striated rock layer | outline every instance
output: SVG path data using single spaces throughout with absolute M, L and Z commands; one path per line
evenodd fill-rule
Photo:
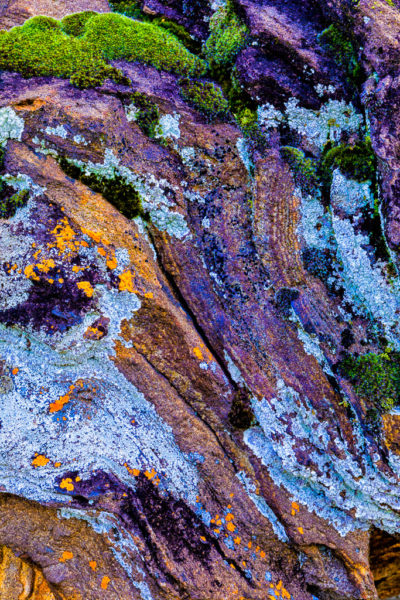
M 379 600 L 400 595 L 400 440 L 396 357 L 400 349 L 398 88 L 400 9 L 396 1 L 238 0 L 229 6 L 246 29 L 246 41 L 239 45 L 229 67 L 212 58 L 204 81 L 215 81 L 230 99 L 230 110 L 210 117 L 184 94 L 181 76 L 142 62 L 117 60 L 112 63 L 126 78 L 81 90 L 65 79 L 47 76 L 28 78 L 6 68 L 0 75 L 0 140 L 3 150 L 0 232 L 0 598 L 16 600 L 266 600 Z M 150 1 L 135 4 L 149 19 L 165 18 L 184 27 L 204 59 L 222 2 Z M 36 14 L 59 18 L 76 11 L 109 12 L 108 2 L 97 0 L 58 2 L 8 0 L 0 4 L 0 27 L 6 30 Z M 360 380 L 342 365 L 366 355 L 379 361 L 378 385 L 366 392 L 373 365 L 362 371 Z M 150 135 L 138 117 L 142 95 L 157 107 L 157 125 Z M 343 147 L 365 151 L 360 165 L 349 167 Z M 342 27 L 339 48 L 323 32 L 333 25 Z M 136 216 L 123 214 L 132 198 L 142 201 Z M 250 113 L 236 107 L 232 86 Z M 241 115 L 253 114 L 252 130 Z

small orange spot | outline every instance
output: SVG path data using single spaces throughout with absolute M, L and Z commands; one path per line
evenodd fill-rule
M 234 532 L 236 528 L 234 524 L 230 522 L 227 525 L 227 529 L 232 532 Z
M 234 497 L 234 493 L 231 493 L 230 496 L 232 499 Z
M 113 257 L 106 259 L 106 263 L 107 267 L 111 270 L 114 270 L 117 266 L 117 260 Z
M 145 476 L 150 480 L 154 478 L 156 474 L 156 472 L 153 467 L 150 473 L 147 469 L 144 473 Z
M 140 470 L 133 468 L 133 469 L 129 467 L 130 466 L 126 463 L 124 463 L 124 465 L 126 468 L 129 474 L 135 476 L 139 476 L 140 474 Z
M 67 560 L 71 560 L 73 557 L 73 553 L 69 551 L 64 551 L 61 558 L 59 558 L 59 562 L 66 562 Z
M 220 530 L 218 529 L 214 529 L 214 532 L 218 534 L 220 533 Z
M 241 543 L 241 538 L 238 536 L 234 538 L 234 543 L 238 545 Z
M 200 536 L 200 540 L 204 542 L 206 542 L 206 538 L 204 536 Z
M 46 456 L 42 455 L 37 455 L 33 460 L 31 464 L 36 468 L 36 467 L 45 466 L 48 464 L 49 460 Z
M 55 465 L 53 466 L 57 468 L 61 466 L 61 462 L 56 462 L 53 464 Z
M 78 475 L 75 479 L 76 483 L 77 482 L 81 481 L 81 477 L 79 476 Z
M 260 553 L 260 557 L 263 558 L 265 558 L 266 554 L 265 551 L 262 550 Z
M 133 280 L 131 271 L 127 271 L 118 276 L 120 280 L 119 285 L 119 290 L 122 291 L 128 291 L 132 293 L 134 292 Z
M 104 257 L 105 255 L 106 257 L 106 252 L 103 247 L 98 247 L 97 250 L 100 255 Z
M 15 375 L 19 372 L 19 368 L 16 367 L 12 369 L 12 374 Z
M 298 530 L 301 535 L 302 533 L 303 535 L 304 531 L 302 527 L 298 527 Z
M 96 571 L 97 567 L 97 562 L 93 560 L 94 561 L 90 561 L 89 564 L 90 568 L 94 571 Z
M 252 543 L 253 542 L 249 541 L 248 546 L 249 549 L 251 549 L 252 545 Z
M 74 490 L 74 486 L 71 478 L 65 478 L 61 480 L 60 484 L 60 488 L 65 489 L 68 491 L 72 491 Z
M 232 513 L 227 513 L 225 517 L 226 521 L 230 521 L 233 520 L 234 516 Z
M 153 293 L 151 292 L 147 292 L 144 294 L 145 298 L 152 299 L 153 297 Z
M 109 577 L 108 576 L 104 576 L 102 579 L 101 586 L 102 589 L 107 590 L 109 582 L 111 581 Z
M 199 347 L 195 347 L 194 349 L 193 347 L 193 352 L 195 355 L 199 360 L 203 360 L 203 355 L 201 349 Z
M 232 563 L 230 564 L 231 568 L 235 569 L 234 563 L 233 565 Z

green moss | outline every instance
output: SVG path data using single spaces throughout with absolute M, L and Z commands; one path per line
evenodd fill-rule
M 370 180 L 376 188 L 376 158 L 372 148 L 370 139 L 366 138 L 364 141 L 351 145 L 341 144 L 337 146 L 333 146 L 330 142 L 325 145 L 321 158 L 319 169 L 319 173 L 324 192 L 328 195 L 331 186 L 333 169 L 339 168 L 343 174 L 352 179 L 362 182 Z
M 6 186 L 0 182 L 0 218 L 8 218 L 12 217 L 16 213 L 17 209 L 25 205 L 27 201 L 28 197 L 28 190 L 21 190 L 9 196 L 10 187 Z
M 187 30 L 183 26 L 176 23 L 175 22 L 164 17 L 158 17 L 151 20 L 153 24 L 166 30 L 172 34 L 192 53 L 197 54 L 201 51 L 201 44 L 195 40 Z
M 63 31 L 67 34 L 71 36 L 80 36 L 84 34 L 86 24 L 90 18 L 97 14 L 96 12 L 92 11 L 83 11 L 85 12 L 76 13 L 68 15 L 61 20 L 61 26 Z
M 229 111 L 229 104 L 222 92 L 221 88 L 216 85 L 212 82 L 186 79 L 180 79 L 180 93 L 184 100 L 194 105 L 194 107 L 204 114 L 214 119 L 226 117 Z
M 204 53 L 211 66 L 214 71 L 222 71 L 232 65 L 241 49 L 245 46 L 248 36 L 247 28 L 240 20 L 233 10 L 232 4 L 228 2 L 226 7 L 221 7 L 215 12 L 210 21 L 210 34 L 204 45 Z
M 101 52 L 94 46 L 80 39 L 67 36 L 60 28 L 43 29 L 42 25 L 31 24 L 38 18 L 28 20 L 22 27 L 15 27 L 7 32 L 0 32 L 0 69 L 18 72 L 25 77 L 42 76 L 53 76 L 65 78 L 69 78 L 73 76 L 75 81 L 83 83 L 82 87 L 89 85 L 101 85 L 109 73 L 110 67 L 103 58 Z
M 328 28 L 321 32 L 319 36 L 319 42 L 323 45 L 336 61 L 345 71 L 349 80 L 357 85 L 362 82 L 363 72 L 358 60 L 357 52 L 356 50 L 357 46 L 348 33 L 342 29 L 336 24 L 331 24 Z
M 369 353 L 358 357 L 351 356 L 347 357 L 339 364 L 340 370 L 352 383 L 358 396 L 368 403 L 372 402 L 375 408 L 380 412 L 384 412 L 390 410 L 400 402 L 400 353 L 387 351 L 380 354 Z
M 59 163 L 64 172 L 70 177 L 80 181 L 89 187 L 94 191 L 99 193 L 125 216 L 129 219 L 140 216 L 148 220 L 148 215 L 144 212 L 141 201 L 141 197 L 133 185 L 125 182 L 122 177 L 116 175 L 113 179 L 109 179 L 92 174 L 87 176 L 82 169 L 75 165 L 65 157 L 60 157 Z
M 138 110 L 135 117 L 135 121 L 143 132 L 144 133 L 151 138 L 155 137 L 156 132 L 159 121 L 159 113 L 158 106 L 145 95 L 139 92 L 132 93 L 131 99 L 134 105 Z
M 94 46 L 108 60 L 124 59 L 128 61 L 138 61 L 153 65 L 158 68 L 184 75 L 203 75 L 207 69 L 206 62 L 192 54 L 179 42 L 175 36 L 151 23 L 142 23 L 118 14 L 99 14 L 90 19 L 87 24 L 85 33 L 82 39 Z
M 307 193 L 312 193 L 318 185 L 317 162 L 315 159 L 310 158 L 306 158 L 304 152 L 297 148 L 289 146 L 283 146 L 281 149 L 281 155 L 289 164 L 293 172 L 296 184 L 300 186 L 303 191 Z
M 140 3 L 134 0 L 115 0 L 112 2 L 110 2 L 110 6 L 113 11 L 118 13 L 123 14 L 129 17 L 137 19 L 141 19 L 146 18 L 140 7 Z
M 25 77 L 42 76 L 53 76 L 71 79 L 71 83 L 81 88 L 101 85 L 107 77 L 112 77 L 119 83 L 130 83 L 128 79 L 118 70 L 110 66 L 106 61 L 119 58 L 131 61 L 139 61 L 151 64 L 158 68 L 176 72 L 182 75 L 202 75 L 206 70 L 207 66 L 205 62 L 192 54 L 179 42 L 175 36 L 150 23 L 141 23 L 117 14 L 101 14 L 86 12 L 65 17 L 61 23 L 48 17 L 35 17 L 25 22 L 23 26 L 15 27 L 9 31 L 0 31 L 0 69 L 18 72 Z

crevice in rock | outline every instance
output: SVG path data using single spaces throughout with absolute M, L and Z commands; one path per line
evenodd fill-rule
M 370 540 L 370 567 L 373 574 L 378 595 L 380 600 L 400 600 L 400 534 L 392 535 L 374 527 L 371 533 Z

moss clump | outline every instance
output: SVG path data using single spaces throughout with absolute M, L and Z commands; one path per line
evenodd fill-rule
M 82 39 L 92 45 L 108 60 L 124 59 L 128 61 L 137 61 L 146 63 L 162 69 L 184 75 L 203 75 L 207 68 L 206 62 L 192 54 L 179 42 L 175 36 L 151 23 L 142 23 L 118 14 L 98 14 L 90 19 L 87 24 L 85 33 Z
M 280 150 L 282 156 L 289 164 L 293 172 L 296 184 L 300 186 L 305 193 L 312 193 L 318 184 L 317 161 L 311 158 L 306 158 L 306 157 L 303 151 L 297 148 L 289 146 L 283 146 Z
M 204 53 L 211 66 L 214 71 L 221 72 L 233 64 L 239 52 L 246 44 L 248 36 L 247 28 L 240 20 L 233 10 L 232 4 L 229 1 L 226 6 L 220 8 L 215 12 L 210 21 L 210 34 L 204 45 Z
M 167 19 L 164 17 L 156 17 L 158 18 L 152 19 L 152 23 L 157 26 L 166 30 L 172 34 L 192 53 L 197 54 L 201 51 L 201 44 L 195 40 L 187 30 L 183 26 L 178 24 L 171 20 Z
M 85 28 L 86 24 L 90 18 L 97 14 L 96 12 L 92 11 L 85 11 L 68 15 L 61 20 L 61 26 L 63 31 L 68 35 L 77 37 L 83 35 Z
M 61 26 L 59 21 L 51 17 L 38 15 L 32 18 L 25 22 L 24 27 L 25 30 L 38 31 L 45 31 L 60 30 Z
M 0 218 L 9 218 L 15 215 L 17 209 L 25 205 L 28 199 L 28 190 L 21 190 L 13 194 L 9 195 L 10 189 L 8 186 L 4 186 L 0 181 Z
M 140 128 L 148 137 L 153 138 L 156 136 L 157 129 L 159 122 L 159 113 L 158 106 L 145 95 L 139 92 L 135 92 L 131 95 L 131 99 L 137 111 L 134 119 Z
M 101 52 L 94 46 L 80 39 L 67 36 L 59 27 L 44 28 L 42 19 L 36 17 L 27 21 L 23 26 L 0 32 L 0 69 L 19 72 L 23 77 L 44 76 L 53 76 L 65 78 L 70 78 L 74 77 L 74 81 L 82 83 L 81 87 L 101 85 L 110 72 L 110 67 L 103 58 Z
M 72 178 L 80 181 L 89 187 L 94 191 L 99 193 L 126 217 L 130 219 L 140 216 L 148 221 L 148 215 L 143 209 L 140 195 L 132 184 L 126 183 L 123 178 L 117 175 L 111 179 L 92 174 L 88 175 L 79 167 L 75 165 L 65 157 L 60 157 L 59 163 L 64 172 Z
M 213 119 L 226 117 L 229 111 L 229 104 L 224 96 L 220 87 L 209 81 L 204 81 L 185 79 L 180 79 L 180 92 L 183 99 L 192 104 L 201 112 Z
M 349 80 L 356 84 L 361 82 L 363 74 L 362 69 L 358 61 L 356 46 L 349 35 L 336 24 L 331 24 L 328 28 L 321 32 L 319 36 L 319 41 L 327 50 L 335 60 L 345 71 Z
M 380 354 L 369 353 L 358 357 L 352 356 L 346 357 L 339 365 L 340 370 L 352 383 L 358 396 L 367 402 L 372 403 L 379 412 L 384 412 L 390 410 L 400 402 L 400 353 L 387 351 Z

